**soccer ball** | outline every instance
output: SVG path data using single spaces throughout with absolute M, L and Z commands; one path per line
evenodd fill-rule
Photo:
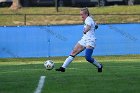
M 44 65 L 47 70 L 52 70 L 54 67 L 54 62 L 52 60 L 48 60 L 44 62 Z

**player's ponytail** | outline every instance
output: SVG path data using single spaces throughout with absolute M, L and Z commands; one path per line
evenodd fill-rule
M 80 10 L 82 11 L 93 19 L 93 15 L 91 15 L 87 7 L 83 8 Z

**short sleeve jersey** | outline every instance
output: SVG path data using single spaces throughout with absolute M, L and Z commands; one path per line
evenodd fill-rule
M 85 19 L 84 25 L 84 29 L 85 29 L 87 25 L 91 26 L 91 29 L 85 34 L 84 34 L 83 38 L 85 38 L 90 39 L 88 38 L 92 39 L 96 39 L 95 36 L 95 24 L 96 24 L 93 19 L 89 16 Z

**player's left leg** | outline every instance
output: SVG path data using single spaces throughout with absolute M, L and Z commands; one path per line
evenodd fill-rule
M 74 60 L 75 56 L 85 49 L 85 47 L 84 47 L 78 43 L 77 43 L 71 53 L 70 56 L 68 56 L 61 67 L 55 70 L 58 71 L 65 72 L 65 70 L 72 61 Z
M 102 72 L 102 66 L 103 68 L 102 64 L 101 64 L 98 62 L 93 58 L 92 57 L 93 50 L 94 48 L 90 46 L 87 46 L 86 49 L 85 53 L 85 57 L 87 61 L 93 64 L 98 68 L 98 72 Z

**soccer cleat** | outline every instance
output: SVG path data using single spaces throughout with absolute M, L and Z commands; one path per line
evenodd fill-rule
M 56 71 L 65 72 L 65 68 L 61 67 L 57 69 L 56 70 Z
M 101 68 L 98 68 L 98 72 L 102 72 L 103 65 L 101 63 Z

